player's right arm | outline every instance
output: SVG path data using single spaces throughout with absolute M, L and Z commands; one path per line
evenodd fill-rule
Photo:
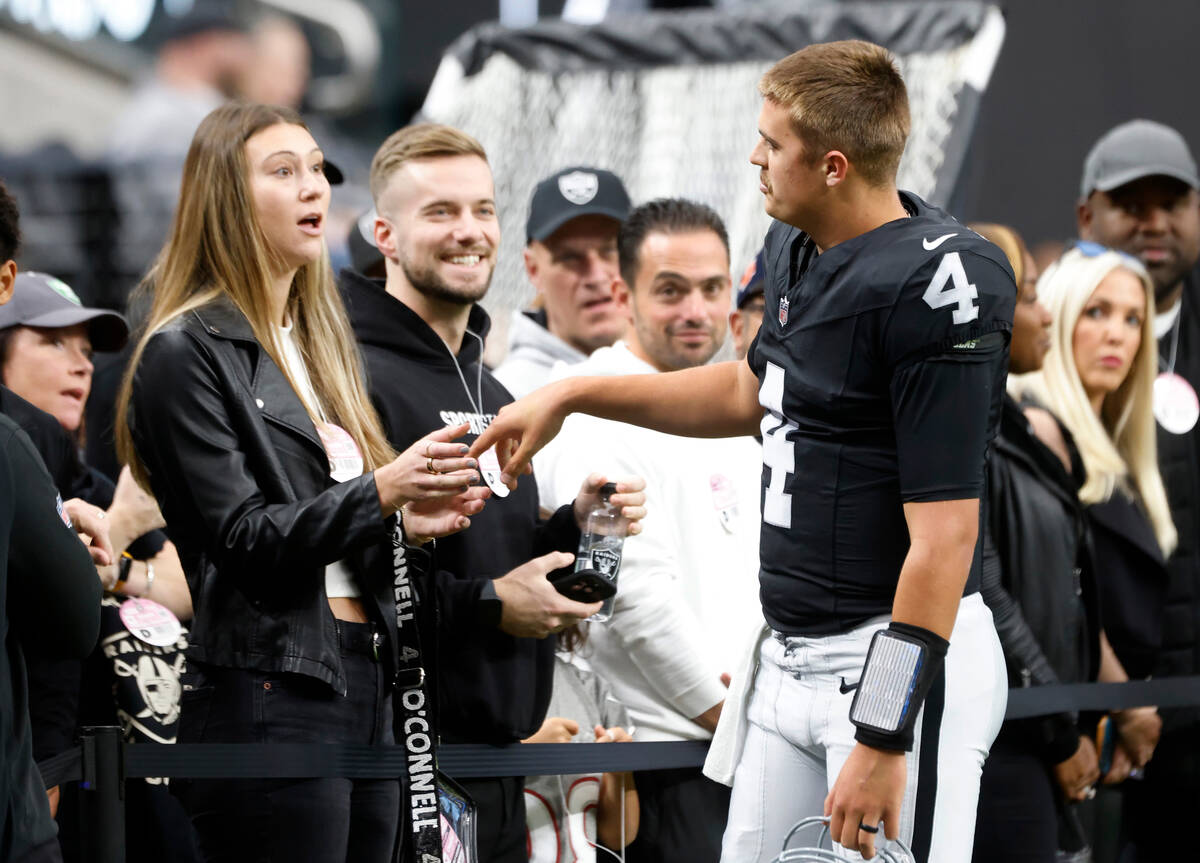
M 758 399 L 758 379 L 745 361 L 730 361 L 667 373 L 612 377 L 573 377 L 547 385 L 502 408 L 496 418 L 472 446 L 471 455 L 477 456 L 496 444 L 506 484 L 513 485 L 516 477 L 526 470 L 535 453 L 552 440 L 569 414 L 577 412 L 640 426 L 675 435 L 697 437 L 730 437 L 757 433 L 762 414 Z

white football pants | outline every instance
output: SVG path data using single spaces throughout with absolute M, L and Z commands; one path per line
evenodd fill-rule
M 801 819 L 822 813 L 824 800 L 855 743 L 854 728 L 848 717 L 854 691 L 842 692 L 843 686 L 857 684 L 873 632 L 887 626 L 888 618 L 877 618 L 848 633 L 817 638 L 770 635 L 761 642 L 758 667 L 749 701 L 745 744 L 735 774 L 727 828 L 723 840 L 722 863 L 769 863 L 780 854 L 785 834 Z M 981 768 L 1003 719 L 1007 698 L 1007 671 L 990 612 L 977 592 L 961 600 L 941 679 L 935 682 L 916 722 L 914 749 L 907 755 L 907 778 L 900 822 L 900 839 L 913 850 L 917 863 L 964 863 L 971 858 Z M 846 860 L 862 860 L 861 855 L 833 845 Z M 792 847 L 812 846 L 816 839 L 811 834 Z

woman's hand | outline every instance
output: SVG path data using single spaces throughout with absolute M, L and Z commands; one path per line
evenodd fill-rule
M 406 542 L 410 545 L 422 545 L 434 538 L 443 537 L 463 530 L 470 526 L 470 516 L 481 511 L 487 498 L 492 494 L 485 486 L 474 486 L 451 498 L 436 498 L 428 500 L 409 502 L 402 507 L 402 517 Z
M 1096 747 L 1090 737 L 1081 734 L 1076 752 L 1072 756 L 1053 766 L 1053 772 L 1065 799 L 1077 801 L 1087 799 L 1094 794 L 1094 786 L 1100 777 Z
M 1114 747 L 1110 769 L 1103 777 L 1102 782 L 1106 785 L 1113 785 L 1121 783 L 1127 779 L 1134 766 L 1132 759 L 1122 742 L 1118 741 Z
M 1152 757 L 1161 732 L 1162 722 L 1155 707 L 1149 706 L 1117 711 L 1111 714 L 1120 734 L 1120 742 L 1129 756 L 1134 767 L 1143 768 Z
M 121 554 L 133 541 L 151 531 L 165 527 L 165 522 L 155 499 L 136 483 L 127 465 L 121 469 L 107 514 L 110 525 L 110 532 L 114 553 Z
M 78 498 L 72 498 L 62 505 L 70 518 L 75 530 L 88 549 L 94 563 L 100 568 L 116 563 L 116 556 L 113 551 L 109 535 L 109 526 L 103 510 Z
M 641 521 L 646 515 L 645 479 L 639 476 L 630 476 L 615 480 L 616 492 L 610 496 L 610 503 L 621 508 L 621 516 L 628 521 L 628 536 L 638 535 L 642 529 Z M 600 489 L 608 480 L 603 474 L 593 473 L 585 479 L 574 502 L 573 509 L 576 522 L 581 531 L 586 529 L 586 520 L 589 513 L 601 502 Z
M 458 426 L 442 428 L 417 441 L 391 463 L 375 470 L 374 475 L 382 511 L 385 518 L 412 502 L 433 500 L 461 495 L 479 480 L 476 460 L 467 456 L 468 446 L 449 442 L 469 431 L 469 425 L 465 423 Z

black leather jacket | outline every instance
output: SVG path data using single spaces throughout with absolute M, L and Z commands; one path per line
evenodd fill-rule
M 1098 664 L 1098 618 L 1087 522 L 1077 496 L 1077 479 L 1083 476 L 1083 466 L 1076 456 L 1072 479 L 1056 456 L 1035 437 L 1019 405 L 1006 395 L 999 430 L 989 462 L 987 542 L 992 544 L 998 565 L 985 565 L 981 593 L 993 613 L 1013 687 L 1080 682 L 1094 679 Z M 1062 714 L 1023 722 L 1020 729 L 1006 727 L 1010 732 L 1017 731 L 1052 764 L 1072 756 L 1079 742 L 1073 715 Z
M 360 588 L 368 616 L 385 633 L 390 647 L 381 651 L 389 680 L 394 674 L 396 610 L 392 594 L 390 519 L 383 519 L 372 473 L 339 484 L 330 477 L 328 460 L 314 426 L 286 378 L 255 339 L 247 319 L 224 298 L 175 320 L 151 337 L 135 374 L 129 419 L 135 446 L 179 552 L 194 605 L 188 658 L 221 666 L 305 674 L 328 683 L 338 694 L 347 691 L 334 623 L 324 588 L 324 566 L 345 557 Z

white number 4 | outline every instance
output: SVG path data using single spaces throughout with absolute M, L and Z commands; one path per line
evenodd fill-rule
M 969 282 L 958 252 L 947 252 L 942 258 L 940 265 L 923 296 L 924 301 L 934 310 L 953 305 L 957 306 L 953 312 L 953 322 L 957 325 L 965 324 L 978 318 L 979 308 L 973 301 L 978 297 L 976 286 Z

